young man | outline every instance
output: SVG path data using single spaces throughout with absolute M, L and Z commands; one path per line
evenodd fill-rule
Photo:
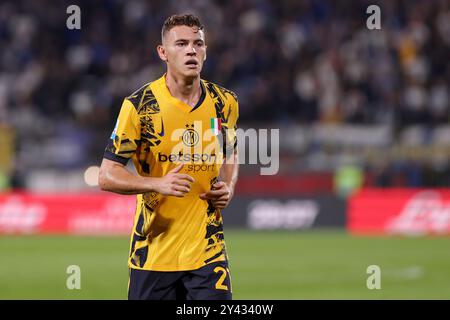
M 173 15 L 166 20 L 162 29 L 162 44 L 157 47 L 158 55 L 167 64 L 167 73 L 157 80 L 145 85 L 124 100 L 117 122 L 104 154 L 99 177 L 101 189 L 122 194 L 137 194 L 137 204 L 130 248 L 129 262 L 130 274 L 128 299 L 232 299 L 231 284 L 223 232 L 221 210 L 227 206 L 233 195 L 238 172 L 235 128 L 238 116 L 238 103 L 235 93 L 199 78 L 206 55 L 206 47 L 203 27 L 198 18 L 192 15 Z M 125 166 L 131 157 L 138 175 L 131 173 Z

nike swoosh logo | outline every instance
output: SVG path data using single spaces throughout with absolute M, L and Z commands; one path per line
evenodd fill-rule
M 160 137 L 164 136 L 164 127 L 163 120 L 161 117 L 161 132 L 158 133 L 158 135 L 162 136 Z

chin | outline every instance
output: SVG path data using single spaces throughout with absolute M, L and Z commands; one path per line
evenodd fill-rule
M 190 78 L 196 78 L 200 76 L 200 70 L 190 70 L 184 73 L 184 75 L 185 77 Z

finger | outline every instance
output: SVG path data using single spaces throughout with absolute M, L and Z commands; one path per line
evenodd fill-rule
M 216 189 L 216 190 L 224 187 L 225 186 L 226 186 L 225 182 L 221 181 L 219 181 L 213 184 L 214 189 Z
M 213 203 L 213 206 L 216 208 L 222 209 L 226 207 L 227 203 L 225 202 L 220 202 L 216 203 Z
M 191 185 L 191 183 L 185 180 L 181 179 L 177 179 L 173 181 L 174 185 L 187 187 L 188 188 L 190 189 Z
M 211 199 L 211 201 L 210 199 L 211 203 L 215 203 L 228 202 L 228 200 L 224 199 Z
M 221 200 L 213 199 L 215 200 L 210 200 L 213 205 L 228 203 L 228 201 L 226 200 Z
M 227 194 L 225 195 L 224 195 L 220 197 L 215 199 L 215 201 L 228 201 L 229 199 L 229 195 Z
M 215 200 L 217 201 L 211 200 L 211 203 L 214 205 L 226 204 L 228 202 L 224 200 L 219 201 Z
M 177 173 L 183 168 L 184 164 L 183 163 L 177 166 L 173 169 L 168 172 L 170 173 Z
M 185 193 L 174 189 L 172 190 L 167 194 L 168 196 L 183 197 L 187 194 Z
M 214 198 L 216 199 L 224 195 L 228 195 L 229 194 L 229 190 L 225 189 L 220 189 L 218 190 L 210 190 L 210 191 L 206 193 L 206 196 L 210 198 Z
M 211 200 L 216 198 L 210 197 L 206 194 L 208 193 L 203 193 L 202 195 L 201 193 L 199 197 L 203 200 Z
M 181 186 L 175 185 L 173 188 L 173 190 L 178 191 L 183 193 L 187 193 L 191 190 L 189 188 L 185 186 Z
M 207 193 L 202 193 L 204 194 L 200 194 L 199 197 L 203 200 L 216 200 L 216 197 L 211 196 Z
M 190 181 L 191 183 L 195 182 L 194 178 L 189 175 L 185 174 L 176 174 L 176 177 L 180 179 L 184 179 Z

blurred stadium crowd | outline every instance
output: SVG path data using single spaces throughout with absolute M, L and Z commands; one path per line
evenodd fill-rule
M 100 163 L 104 146 L 112 128 L 123 98 L 145 83 L 160 76 L 165 70 L 154 49 L 160 41 L 161 24 L 169 14 L 192 11 L 201 17 L 206 28 L 208 56 L 202 77 L 235 91 L 240 99 L 240 123 L 242 127 L 280 128 L 281 171 L 285 173 L 304 171 L 333 171 L 344 165 L 352 165 L 362 169 L 371 177 L 367 183 L 382 186 L 402 185 L 413 186 L 449 186 L 450 106 L 450 0 L 418 1 L 342 1 L 320 0 L 295 1 L 255 0 L 207 1 L 151 0 L 60 1 L 2 0 L 0 6 L 0 123 L 13 129 L 15 136 L 15 154 L 10 174 L 13 186 L 24 186 L 27 173 L 33 170 L 70 170 Z M 381 9 L 382 30 L 367 30 L 366 25 L 366 7 L 377 3 Z M 66 7 L 75 3 L 81 7 L 81 30 L 67 30 L 66 25 Z M 332 137 L 322 133 L 331 127 Z

